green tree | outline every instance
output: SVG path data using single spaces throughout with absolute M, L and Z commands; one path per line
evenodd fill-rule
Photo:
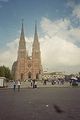
M 0 77 L 4 77 L 5 75 L 5 70 L 4 66 L 0 66 Z
M 11 72 L 9 68 L 4 66 L 0 66 L 0 77 L 6 77 L 7 79 L 11 79 Z

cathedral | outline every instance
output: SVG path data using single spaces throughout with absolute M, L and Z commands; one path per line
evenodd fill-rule
M 13 79 L 18 80 L 18 79 L 22 81 L 24 80 L 35 79 L 41 79 L 42 71 L 41 59 L 40 44 L 38 38 L 37 28 L 37 24 L 35 24 L 35 29 L 34 38 L 32 46 L 32 56 L 30 56 L 28 55 L 28 51 L 26 49 L 26 44 L 24 32 L 23 21 L 22 24 L 21 33 L 20 37 L 18 51 L 17 60 L 13 63 L 12 68 L 12 73 Z

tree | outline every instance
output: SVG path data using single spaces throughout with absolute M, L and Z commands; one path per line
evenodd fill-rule
M 0 66 L 0 77 L 5 77 L 5 70 L 4 66 Z
M 9 68 L 4 66 L 0 66 L 0 77 L 6 77 L 7 79 L 11 79 L 11 72 Z

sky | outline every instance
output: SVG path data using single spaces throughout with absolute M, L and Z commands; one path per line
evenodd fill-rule
M 34 37 L 34 29 L 35 21 L 37 20 L 38 33 L 40 45 L 41 55 L 42 64 L 44 72 L 45 71 L 52 72 L 56 71 L 57 72 L 76 73 L 80 72 L 80 0 L 0 0 L 0 65 L 4 65 L 10 68 L 10 70 L 13 63 L 13 62 L 17 60 L 17 54 L 20 36 L 22 19 L 24 19 L 24 27 L 26 43 L 27 50 L 30 56 L 31 54 L 32 44 Z

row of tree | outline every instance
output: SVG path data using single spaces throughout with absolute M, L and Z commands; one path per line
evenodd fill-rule
M 0 77 L 6 77 L 7 81 L 8 80 L 12 79 L 11 72 L 9 68 L 9 67 L 4 66 L 0 66 Z

